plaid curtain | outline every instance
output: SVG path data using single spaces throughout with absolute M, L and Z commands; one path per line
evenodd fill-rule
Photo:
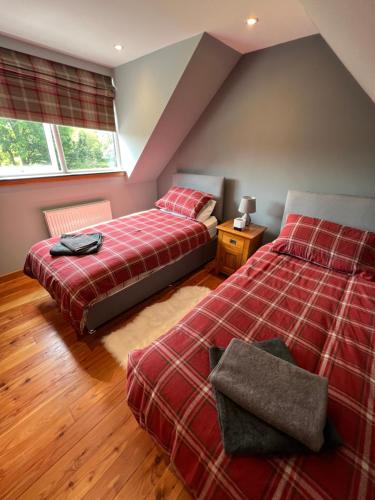
M 58 63 L 0 47 L 0 117 L 4 117 L 56 124 L 90 128 L 111 131 L 115 131 L 114 103 L 114 88 L 110 77 Z

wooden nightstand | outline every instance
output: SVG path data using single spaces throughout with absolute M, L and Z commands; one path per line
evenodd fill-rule
M 216 259 L 216 271 L 229 275 L 234 272 L 245 263 L 250 256 L 261 246 L 263 235 L 267 228 L 255 224 L 251 224 L 241 231 L 233 229 L 233 219 L 217 226 L 218 234 L 218 241 Z

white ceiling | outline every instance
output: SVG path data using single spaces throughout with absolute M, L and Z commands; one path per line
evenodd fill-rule
M 114 67 L 171 44 L 205 31 L 239 51 L 244 53 L 317 33 L 317 30 L 306 14 L 299 0 L 37 0 L 0 0 L 0 32 L 12 37 L 105 66 Z M 251 16 L 257 16 L 260 21 L 255 27 L 248 27 L 244 21 Z M 114 50 L 113 44 L 122 44 L 125 48 L 121 53 Z

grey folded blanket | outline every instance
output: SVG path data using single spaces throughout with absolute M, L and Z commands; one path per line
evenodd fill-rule
M 69 249 L 74 252 L 78 252 L 86 250 L 93 246 L 97 241 L 92 235 L 88 234 L 65 234 L 60 237 L 60 242 Z
M 103 242 L 103 237 L 102 233 L 91 233 L 89 234 L 64 234 L 60 237 L 60 241 L 51 247 L 50 252 L 51 256 L 86 255 L 98 252 Z
M 271 455 L 299 453 L 305 453 L 311 451 L 298 441 L 261 420 L 238 405 L 218 390 L 214 389 L 221 433 L 225 452 L 232 455 Z M 261 349 L 295 365 L 295 361 L 286 345 L 281 339 L 276 338 L 252 344 Z M 327 418 L 324 430 L 324 444 L 322 450 L 326 450 L 342 445 L 342 440 L 331 421 Z M 209 350 L 210 369 L 213 370 L 222 357 L 225 349 L 212 346 Z
M 328 392 L 328 380 L 311 373 L 243 341 L 233 338 L 216 367 L 211 373 L 209 378 L 214 387 L 223 393 L 243 408 L 269 424 L 299 441 L 312 450 L 319 451 L 324 443 L 324 436 L 323 432 L 326 420 Z

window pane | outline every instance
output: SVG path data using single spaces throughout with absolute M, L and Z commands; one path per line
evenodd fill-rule
M 104 169 L 109 168 L 113 169 L 117 167 L 114 138 L 114 134 L 110 132 L 81 128 L 65 126 L 58 126 L 58 130 L 60 136 L 65 158 L 65 163 L 68 170 L 97 169 Z
M 19 120 L 15 120 L 4 118 L 0 118 L 0 176 L 49 173 L 58 171 L 57 161 L 53 151 L 51 156 L 50 146 L 52 145 L 47 142 L 46 133 L 50 133 L 49 126 L 41 123 Z M 54 156 L 51 160 L 52 155 Z

